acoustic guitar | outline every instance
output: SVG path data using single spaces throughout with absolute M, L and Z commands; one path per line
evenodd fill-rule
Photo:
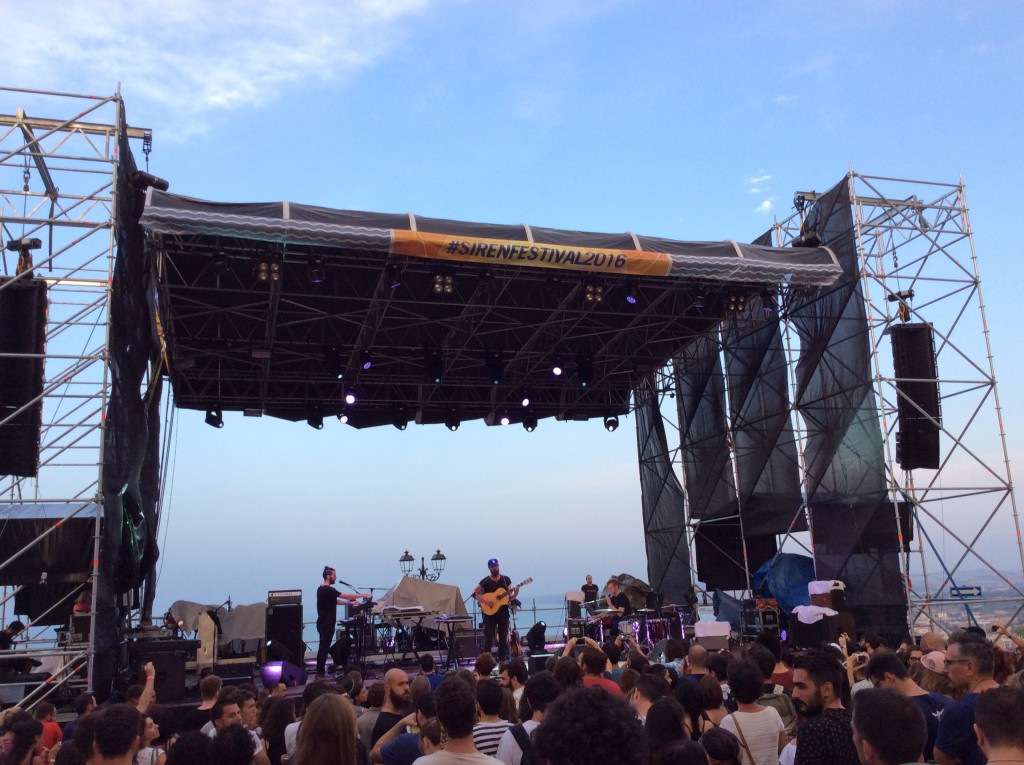
M 499 589 L 491 593 L 482 594 L 479 599 L 481 609 L 486 616 L 494 616 L 500 608 L 508 604 L 510 600 L 509 592 L 504 588 Z M 518 589 L 533 582 L 532 577 L 527 579 L 516 585 L 511 589 Z

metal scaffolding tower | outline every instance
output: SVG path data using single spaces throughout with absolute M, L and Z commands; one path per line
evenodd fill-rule
M 900 554 L 910 629 L 950 631 L 976 618 L 973 609 L 984 603 L 1009 604 L 1007 622 L 1014 621 L 1024 609 L 1024 593 L 1018 574 L 1024 573 L 1024 556 L 977 258 L 963 181 L 951 184 L 864 175 L 851 171 L 847 177 L 861 281 L 871 351 L 872 377 L 885 456 L 885 477 L 897 536 L 904 547 Z M 919 380 L 895 375 L 892 328 L 903 324 L 931 325 L 937 370 L 938 410 L 929 413 L 906 392 Z M 679 374 L 672 364 L 656 373 L 652 388 L 637 399 L 657 397 L 669 448 L 652 461 L 641 448 L 641 477 L 658 474 L 650 467 L 665 459 L 674 465 L 673 483 L 682 475 L 685 456 L 676 398 L 682 393 Z M 940 458 L 935 469 L 903 469 L 897 447 L 900 407 L 939 433 Z M 671 530 L 673 560 L 693 566 L 694 530 L 699 524 L 686 505 L 685 524 L 654 528 L 644 518 L 648 543 Z M 795 213 L 774 225 L 771 239 L 774 246 L 790 246 L 803 234 L 804 210 L 823 196 L 814 191 L 795 194 Z M 793 293 L 781 284 L 779 313 L 794 394 L 801 343 L 786 309 Z M 806 487 L 807 424 L 799 408 L 789 404 L 802 475 Z M 811 534 L 800 532 L 778 536 L 779 550 L 811 552 Z M 1004 593 L 985 592 L 970 579 L 982 569 L 1006 584 Z M 743 569 L 747 580 L 762 561 L 747 560 L 747 538 L 731 562 Z M 910 507 L 914 539 L 904 539 L 899 520 L 900 507 Z M 732 462 L 736 462 L 735 435 L 722 423 Z M 724 354 L 725 335 L 717 335 L 719 354 Z M 807 509 L 806 493 L 797 514 L 800 520 Z M 675 363 L 685 366 L 687 359 L 681 355 Z
M 0 219 L 4 248 L 0 273 L 0 298 L 31 282 L 45 293 L 46 314 L 41 393 L 17 408 L 0 411 L 0 437 L 11 434 L 26 412 L 42 404 L 38 427 L 38 464 L 34 475 L 0 475 L 0 502 L 6 522 L 30 518 L 38 523 L 40 534 L 0 562 L 0 579 L 5 582 L 4 616 L 19 593 L 50 584 L 59 598 L 45 613 L 33 615 L 35 624 L 54 625 L 49 613 L 56 609 L 66 610 L 95 574 L 99 556 L 99 526 L 103 511 L 102 483 L 105 417 L 111 387 L 109 360 L 111 284 L 114 268 L 118 202 L 116 184 L 122 138 L 141 139 L 147 156 L 151 143 L 150 131 L 126 126 L 120 93 L 104 97 L 0 88 Z M 38 689 L 29 704 L 65 684 L 89 682 L 95 630 L 90 627 L 88 640 L 56 642 L 50 629 L 29 625 L 26 642 L 31 653 L 44 661 L 55 681 Z M 9 576 L 13 566 L 63 530 L 72 519 L 90 519 L 85 570 L 54 577 L 52 572 L 40 571 L 36 582 Z M 0 353 L 3 361 L 40 355 Z

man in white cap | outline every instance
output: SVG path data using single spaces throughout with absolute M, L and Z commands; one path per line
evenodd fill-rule
M 508 604 L 518 595 L 518 587 L 513 588 L 509 577 L 501 574 L 498 558 L 491 558 L 488 562 L 489 575 L 482 579 L 473 592 L 473 597 L 479 602 L 484 613 L 483 620 L 484 645 L 482 649 L 482 653 L 490 653 L 497 631 L 498 653 L 499 663 L 508 659 L 508 638 L 510 617 Z

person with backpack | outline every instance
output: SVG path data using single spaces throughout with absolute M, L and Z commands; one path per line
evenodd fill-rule
M 541 723 L 546 709 L 560 694 L 562 686 L 551 672 L 542 671 L 529 678 L 525 686 L 520 717 L 524 722 L 513 726 L 502 735 L 495 757 L 506 765 L 531 765 L 534 761 L 532 747 L 532 734 Z

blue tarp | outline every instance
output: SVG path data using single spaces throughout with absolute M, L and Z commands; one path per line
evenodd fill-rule
M 807 584 L 815 579 L 814 563 L 811 557 L 795 554 L 781 553 L 772 561 L 767 561 L 753 576 L 753 587 L 764 590 L 766 596 L 775 598 L 778 602 L 780 611 L 789 615 L 797 605 L 811 605 Z

